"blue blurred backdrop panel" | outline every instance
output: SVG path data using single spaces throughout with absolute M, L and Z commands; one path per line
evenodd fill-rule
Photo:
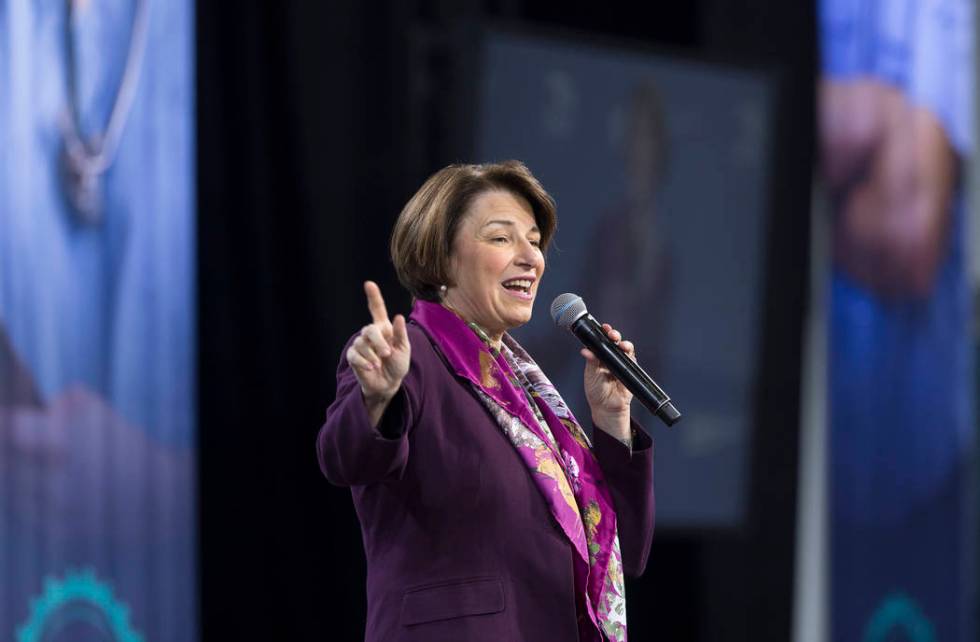
M 975 574 L 969 475 L 974 445 L 973 372 L 970 331 L 971 305 L 965 254 L 966 198 L 956 168 L 937 170 L 938 164 L 922 174 L 929 190 L 949 190 L 947 206 L 928 213 L 943 220 L 942 248 L 935 274 L 923 292 L 886 291 L 854 269 L 855 262 L 835 261 L 829 287 L 829 435 L 831 615 L 833 640 L 975 641 Z M 825 138 L 836 118 L 886 123 L 917 111 L 939 126 L 946 151 L 961 166 L 971 157 L 973 118 L 973 0 L 822 0 L 819 5 L 824 89 Z M 858 201 L 867 181 L 875 180 L 873 170 L 834 194 L 836 238 L 850 242 L 849 212 L 860 211 L 889 227 L 901 225 L 901 202 L 875 210 L 874 202 Z M 922 131 L 912 126 L 890 135 L 891 149 L 904 149 L 905 159 L 892 157 L 890 162 L 920 168 L 934 157 L 918 151 Z M 888 253 L 871 249 L 856 259 L 875 274 L 887 259 Z M 837 142 L 836 151 L 866 144 L 856 138 Z M 869 99 L 834 102 L 848 93 Z M 831 164 L 836 148 L 824 140 Z M 886 153 L 872 146 L 868 158 Z M 887 99 L 872 102 L 872 93 Z
M 91 0 L 68 2 L 0 1 L 0 640 L 145 641 L 185 642 L 197 638 L 195 534 L 195 203 L 193 6 L 189 1 Z

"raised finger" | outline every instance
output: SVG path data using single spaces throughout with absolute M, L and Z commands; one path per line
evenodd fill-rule
M 364 290 L 367 297 L 368 306 L 374 323 L 390 323 L 384 301 L 379 288 L 373 281 L 366 281 L 364 284 Z
M 405 316 L 399 314 L 394 317 L 392 328 L 392 346 L 398 348 L 404 348 L 409 346 L 409 341 L 407 333 Z

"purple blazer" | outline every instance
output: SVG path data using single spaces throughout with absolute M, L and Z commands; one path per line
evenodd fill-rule
M 411 320 L 407 328 L 412 350 L 410 370 L 376 430 L 370 424 L 358 382 L 343 356 L 337 372 L 337 395 L 316 440 L 321 472 L 334 484 L 350 487 L 361 526 L 367 563 L 367 603 L 366 642 L 399 641 L 494 642 L 528 640 L 578 641 L 571 545 L 555 521 L 524 462 L 467 383 L 452 373 L 424 331 Z M 645 569 L 654 527 L 652 440 L 638 427 L 633 451 L 601 430 L 595 430 L 594 451 L 611 490 L 617 516 L 625 575 L 637 577 Z

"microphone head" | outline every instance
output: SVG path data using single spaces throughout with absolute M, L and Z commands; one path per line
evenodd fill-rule
M 557 325 L 565 329 L 569 329 L 574 322 L 587 313 L 587 309 L 581 297 L 572 293 L 564 293 L 555 298 L 551 305 L 550 309 L 552 318 Z

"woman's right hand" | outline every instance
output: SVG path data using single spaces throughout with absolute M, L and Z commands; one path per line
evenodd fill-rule
M 363 328 L 346 353 L 346 358 L 360 384 L 363 396 L 373 423 L 376 427 L 385 408 L 397 392 L 410 367 L 411 347 L 407 334 L 405 317 L 397 315 L 390 321 L 379 287 L 373 281 L 366 281 L 364 286 L 372 321 Z

